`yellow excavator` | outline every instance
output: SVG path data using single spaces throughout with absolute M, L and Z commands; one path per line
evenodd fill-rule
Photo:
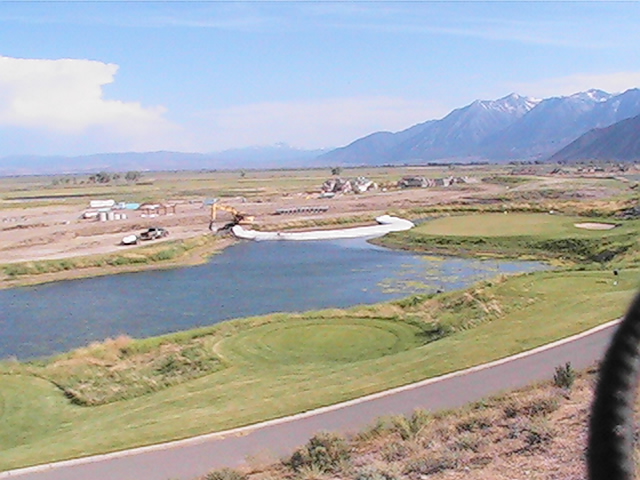
M 216 231 L 227 230 L 238 224 L 243 225 L 251 225 L 254 221 L 254 217 L 240 212 L 236 208 L 215 202 L 211 204 L 211 211 L 209 229 L 213 231 L 216 220 L 218 210 L 229 212 L 232 216 L 232 220 Z

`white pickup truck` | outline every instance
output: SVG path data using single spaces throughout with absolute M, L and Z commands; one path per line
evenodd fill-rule
M 169 231 L 161 227 L 151 227 L 137 235 L 134 234 L 126 236 L 121 240 L 121 245 L 134 245 L 139 243 L 139 241 L 153 240 L 165 237 L 169 234 Z

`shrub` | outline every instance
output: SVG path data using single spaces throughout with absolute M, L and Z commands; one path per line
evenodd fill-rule
M 494 424 L 495 419 L 490 415 L 483 415 L 475 414 L 462 419 L 456 426 L 456 430 L 460 433 L 467 432 L 474 432 L 480 430 L 484 430 L 490 427 Z
M 406 465 L 404 473 L 411 476 L 419 477 L 436 474 L 443 471 L 457 468 L 463 463 L 460 458 L 450 452 L 427 452 L 421 457 L 413 460 Z
M 342 464 L 350 460 L 351 454 L 349 447 L 344 437 L 334 433 L 323 432 L 313 436 L 305 446 L 297 450 L 285 464 L 297 472 L 311 468 L 319 470 L 323 472 L 336 472 Z
M 519 406 L 515 403 L 514 402 L 510 402 L 505 405 L 505 406 L 503 410 L 506 418 L 514 418 L 518 416 L 520 412 Z
M 223 469 L 216 470 L 206 475 L 205 480 L 247 480 L 248 476 L 236 470 L 228 468 L 221 468 Z
M 557 395 L 545 394 L 547 395 L 540 395 L 530 399 L 521 401 L 513 401 L 506 404 L 503 410 L 506 418 L 514 418 L 521 415 L 531 418 L 532 417 L 547 415 L 559 409 L 560 403 Z
M 468 432 L 463 434 L 459 435 L 458 439 L 453 443 L 452 448 L 455 451 L 465 451 L 463 450 L 471 451 L 475 453 L 479 451 L 481 443 L 483 438 L 481 434 Z
M 299 471 L 297 471 L 296 480 L 328 480 L 325 472 L 319 468 L 313 465 L 309 466 L 305 466 L 301 467 Z
M 537 447 L 548 444 L 553 440 L 554 434 L 554 430 L 547 422 L 541 421 L 531 422 L 526 432 L 525 439 L 527 445 L 531 447 Z
M 366 466 L 357 471 L 355 476 L 355 480 L 395 480 L 396 476 L 392 473 L 387 471 L 382 470 L 374 466 Z
M 431 420 L 431 416 L 424 410 L 416 409 L 410 417 L 400 416 L 395 417 L 392 421 L 392 431 L 398 433 L 403 440 L 408 440 L 413 439 L 428 425 Z
M 384 444 L 381 454 L 383 459 L 387 462 L 395 462 L 404 459 L 408 457 L 413 453 L 413 449 L 408 445 L 404 442 L 388 442 Z
M 524 404 L 522 408 L 523 413 L 530 417 L 541 415 L 547 415 L 553 412 L 559 408 L 559 402 L 557 396 L 542 396 L 534 399 L 529 402 Z
M 576 378 L 576 373 L 569 361 L 564 366 L 560 366 L 556 367 L 553 379 L 554 385 L 558 387 L 570 390 L 574 383 Z
M 370 441 L 374 439 L 379 437 L 389 430 L 390 426 L 387 419 L 379 417 L 372 425 L 364 429 L 357 433 L 356 438 L 359 441 Z

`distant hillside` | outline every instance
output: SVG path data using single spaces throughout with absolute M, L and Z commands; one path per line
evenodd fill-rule
M 206 154 L 173 152 L 166 151 L 137 153 L 135 152 L 109 153 L 70 157 L 64 156 L 11 156 L 0 159 L 0 175 L 62 174 L 67 173 L 94 173 L 100 171 L 149 171 L 219 169 L 280 168 L 305 166 L 308 162 L 324 152 L 323 150 L 302 150 L 280 144 L 273 146 L 238 149 Z
M 477 161 L 504 162 L 512 160 L 543 160 L 593 128 L 601 128 L 640 114 L 640 89 L 632 89 L 620 94 L 614 95 L 598 90 L 591 90 L 564 97 L 556 97 L 538 100 L 513 94 L 498 100 L 490 101 L 477 101 L 465 107 L 453 111 L 442 119 L 425 122 L 396 133 L 378 132 L 357 140 L 346 146 L 327 153 L 318 159 L 324 163 L 346 165 L 369 165 L 415 163 L 434 161 Z
M 615 161 L 629 161 L 640 160 L 640 114 L 632 118 L 621 121 L 605 128 L 594 129 L 585 134 L 549 158 L 549 162 L 564 163 L 570 163 L 594 160 Z

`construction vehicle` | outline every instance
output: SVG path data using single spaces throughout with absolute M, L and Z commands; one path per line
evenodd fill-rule
M 254 221 L 254 217 L 240 212 L 236 208 L 215 202 L 211 204 L 211 214 L 210 218 L 209 229 L 213 231 L 217 217 L 217 212 L 219 210 L 231 213 L 232 217 L 232 220 L 216 231 L 220 231 L 227 230 L 238 224 L 243 225 L 251 225 Z
M 144 231 L 139 234 L 139 240 L 152 240 L 162 238 L 168 235 L 169 231 L 161 227 L 151 227 Z

